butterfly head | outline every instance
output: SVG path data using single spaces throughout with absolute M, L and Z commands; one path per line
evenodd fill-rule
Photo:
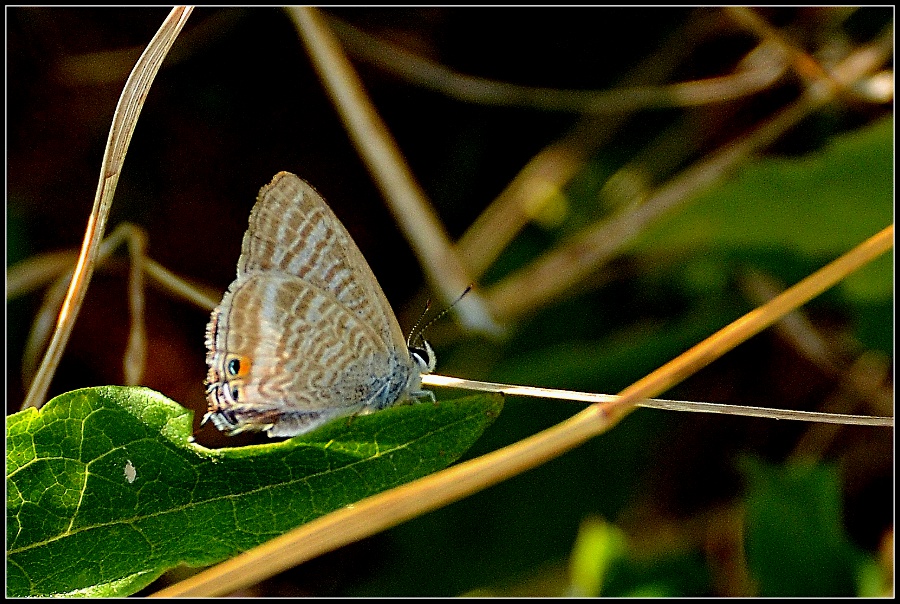
M 420 338 L 421 347 L 415 346 L 409 346 L 409 354 L 419 367 L 420 374 L 428 374 L 433 372 L 436 367 L 436 356 L 431 346 L 427 340 Z
M 250 375 L 251 361 L 248 357 L 234 354 L 219 355 L 213 351 L 206 383 L 206 389 L 208 404 L 208 411 L 204 416 L 201 425 L 211 420 L 218 429 L 231 435 L 250 429 L 255 430 L 266 429 L 270 423 L 257 421 L 247 422 L 245 405 L 245 384 Z

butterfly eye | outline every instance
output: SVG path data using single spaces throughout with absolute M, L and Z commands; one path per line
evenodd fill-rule
M 231 389 L 231 397 L 233 402 L 238 402 L 240 391 L 239 387 L 237 386 L 232 386 Z
M 423 340 L 424 348 L 414 347 L 410 347 L 409 350 L 411 356 L 419 366 L 422 373 L 429 373 L 435 370 L 436 362 L 436 358 L 433 350 L 428 342 Z

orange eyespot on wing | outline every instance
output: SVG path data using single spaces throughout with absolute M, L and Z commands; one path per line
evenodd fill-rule
M 238 378 L 243 378 L 250 374 L 252 363 L 249 357 L 235 354 L 230 354 L 226 356 L 224 366 L 224 375 L 227 381 Z

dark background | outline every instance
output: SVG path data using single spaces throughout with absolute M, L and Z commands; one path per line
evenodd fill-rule
M 320 191 L 350 231 L 408 330 L 421 310 L 423 281 L 418 263 L 391 218 L 316 77 L 287 15 L 276 9 L 196 9 L 156 79 L 134 135 L 115 198 L 110 227 L 127 220 L 147 230 L 149 256 L 180 276 L 222 292 L 233 278 L 242 235 L 259 188 L 281 169 L 298 173 Z M 737 495 L 741 479 L 732 462 L 744 451 L 778 462 L 796 440 L 801 428 L 742 418 L 677 417 L 659 412 L 642 412 L 599 441 L 480 495 L 289 571 L 257 588 L 260 595 L 452 595 L 484 585 L 514 581 L 566 559 L 580 520 L 592 513 L 613 520 L 652 500 L 669 523 L 705 512 Z M 100 161 L 124 77 L 137 55 L 163 21 L 168 9 L 55 9 L 7 8 L 7 266 L 44 252 L 79 247 L 97 183 Z M 328 13 L 463 73 L 526 85 L 599 90 L 610 86 L 691 16 L 688 9 L 340 9 Z M 535 153 L 574 126 L 579 116 L 517 108 L 476 106 L 449 99 L 357 61 L 356 66 L 373 100 L 452 237 L 457 237 Z M 527 374 L 528 352 L 551 344 L 578 353 L 578 342 L 607 336 L 615 323 L 664 322 L 690 305 L 661 279 L 638 274 L 625 257 L 604 290 L 574 296 L 514 326 L 511 340 L 492 343 L 443 330 L 438 351 L 449 374 L 615 392 L 680 351 L 648 351 L 641 363 L 563 384 L 544 368 L 542 384 Z M 754 339 L 690 381 L 679 394 L 688 399 L 782 406 L 776 395 L 801 383 L 803 399 L 820 400 L 834 385 L 784 343 L 769 335 Z M 96 274 L 49 396 L 84 386 L 122 383 L 121 358 L 129 329 L 124 271 Z M 150 353 L 143 383 L 203 415 L 204 333 L 209 314 L 150 288 L 146 304 Z M 847 431 L 869 443 L 878 466 L 846 498 L 851 536 L 863 549 L 873 552 L 892 518 L 891 437 L 862 429 Z M 728 107 L 702 113 L 706 133 L 691 160 L 740 134 L 798 93 L 796 78 L 788 77 L 776 88 Z M 710 8 L 710 33 L 670 78 L 677 81 L 727 74 L 756 41 Z M 834 135 L 882 117 L 889 107 L 850 106 L 830 110 L 807 120 L 767 152 L 786 157 L 815 149 Z M 474 456 L 569 417 L 574 408 L 547 401 L 514 401 Z M 7 303 L 7 408 L 16 411 L 24 395 L 20 366 L 21 350 L 42 295 L 36 292 Z M 642 112 L 597 157 L 602 172 L 624 161 L 679 115 L 679 109 Z M 833 17 L 826 9 L 761 10 L 768 20 L 812 46 Z M 850 41 L 875 34 L 890 18 L 890 10 L 866 9 L 854 15 L 844 26 Z M 522 256 L 553 244 L 554 237 L 531 227 L 491 274 L 502 274 Z M 197 433 L 198 441 L 213 447 L 227 441 L 208 425 Z M 827 305 L 819 316 L 828 324 L 850 320 Z M 714 593 L 700 578 L 683 593 Z M 121 51 L 92 57 L 85 68 L 76 58 L 104 51 Z M 628 480 L 602 480 L 612 467 Z

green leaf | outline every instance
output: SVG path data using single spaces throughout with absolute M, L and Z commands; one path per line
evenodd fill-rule
M 570 595 L 577 597 L 599 597 L 604 581 L 613 563 L 625 557 L 626 551 L 626 540 L 624 532 L 614 525 L 609 524 L 598 517 L 589 517 L 582 522 L 569 562 L 570 578 Z
M 215 450 L 191 443 L 192 413 L 152 390 L 142 388 L 104 387 L 74 391 L 55 398 L 38 411 L 31 409 L 7 417 L 7 596 L 112 596 L 132 594 L 178 563 L 196 566 L 215 564 L 336 509 L 446 467 L 470 447 L 502 409 L 502 397 L 476 396 L 450 401 L 399 406 L 370 415 L 336 421 L 313 432 L 279 443 Z
M 639 250 L 661 252 L 681 249 L 742 247 L 749 249 L 775 249 L 800 253 L 812 258 L 831 258 L 844 252 L 893 223 L 893 121 L 890 117 L 863 129 L 839 136 L 821 150 L 798 158 L 763 159 L 747 164 L 730 180 L 704 194 L 641 239 Z M 847 294 L 862 300 L 879 300 L 892 296 L 893 284 L 891 255 L 887 255 L 841 285 Z
M 748 565 L 759 585 L 759 595 L 769 597 L 856 596 L 858 575 L 864 568 L 865 557 L 850 541 L 844 531 L 841 513 L 841 493 L 837 472 L 829 467 L 796 464 L 783 467 L 770 466 L 748 458 L 743 464 L 749 483 L 746 504 L 746 552 Z

